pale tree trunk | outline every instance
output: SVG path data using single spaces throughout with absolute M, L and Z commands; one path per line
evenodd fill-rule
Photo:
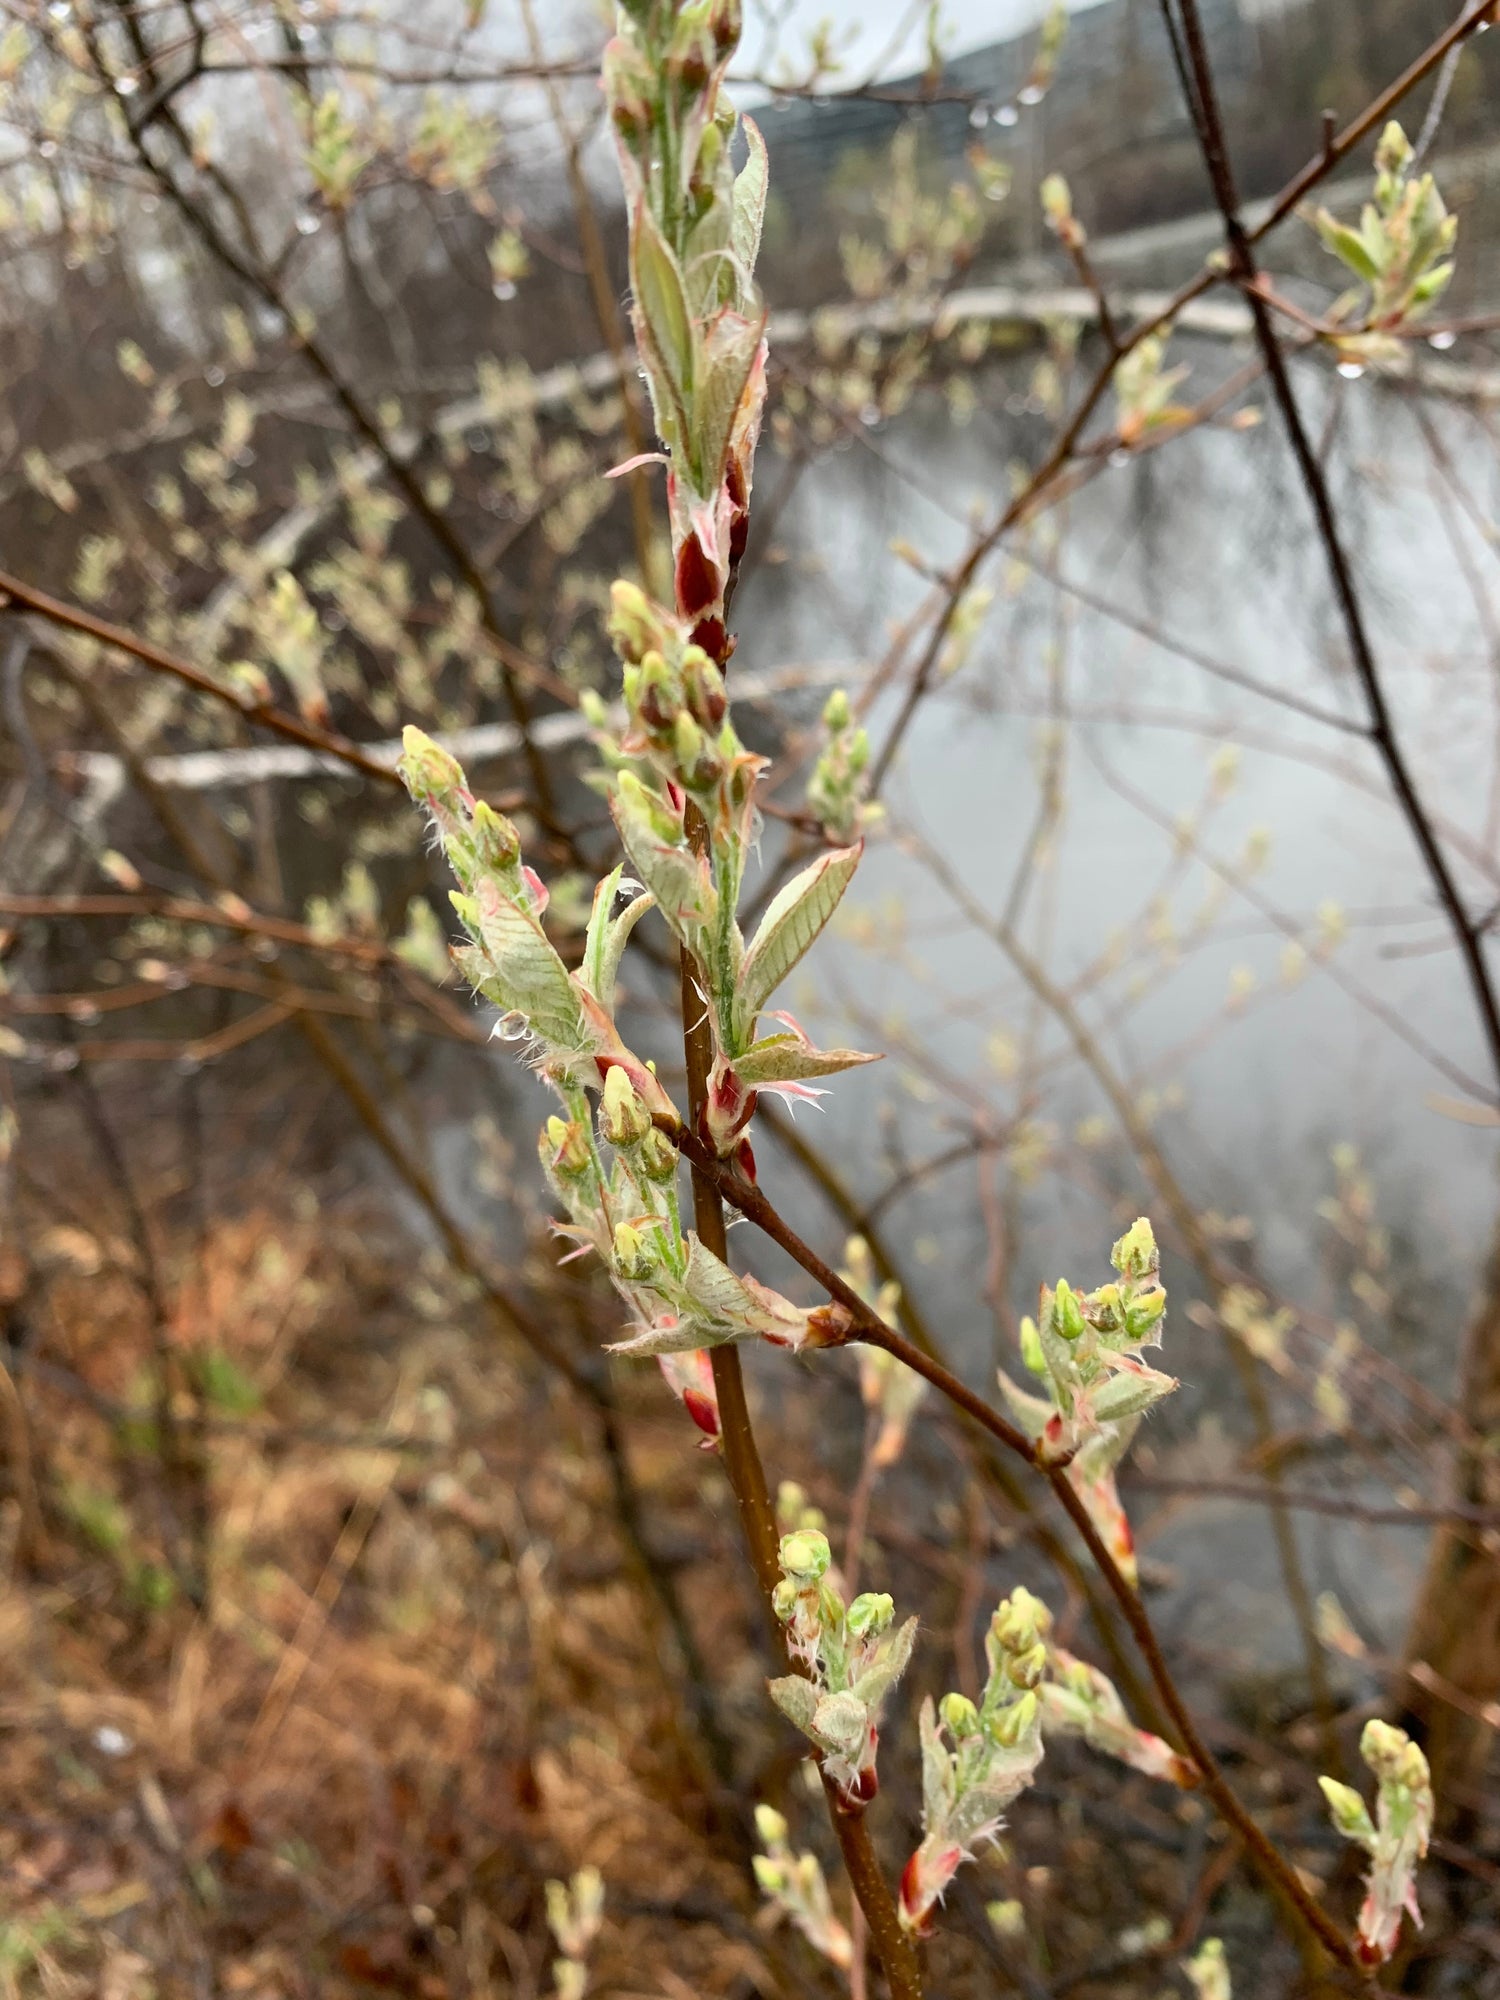
M 1484 1792 L 1484 1773 L 1500 1712 L 1500 1527 L 1457 1524 L 1436 1531 L 1408 1635 L 1399 1698 L 1418 1726 L 1432 1769 L 1440 1822 L 1451 1826 L 1466 1819 Z M 1458 1410 L 1479 1443 L 1459 1451 L 1450 1497 L 1462 1506 L 1500 1509 L 1500 1225 L 1497 1221 L 1467 1333 L 1459 1387 Z

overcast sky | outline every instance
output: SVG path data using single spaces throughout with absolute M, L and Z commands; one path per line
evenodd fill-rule
M 769 36 L 768 21 L 780 21 L 779 46 L 793 59 L 806 51 L 808 31 L 825 18 L 834 24 L 851 70 L 860 74 L 890 50 L 890 59 L 881 65 L 888 75 L 909 71 L 923 60 L 926 0 L 746 0 L 745 57 L 758 67 Z M 952 55 L 1008 38 L 1035 25 L 1046 11 L 1048 0 L 942 0 L 943 46 Z M 1068 0 L 1073 12 L 1097 0 Z
M 924 26 L 929 0 L 745 0 L 746 26 L 739 68 L 763 69 L 772 48 L 793 65 L 805 64 L 810 33 L 824 20 L 832 23 L 848 81 L 863 78 L 877 61 L 884 76 L 908 74 L 925 60 Z M 954 55 L 1015 36 L 1038 24 L 1050 0 L 941 0 L 942 47 Z M 561 0 L 538 9 L 548 41 L 556 48 L 588 37 L 588 24 L 614 17 L 608 0 Z M 488 31 L 497 44 L 518 55 L 524 47 L 513 5 L 491 8 Z M 1066 0 L 1072 12 L 1097 4 L 1099 0 Z

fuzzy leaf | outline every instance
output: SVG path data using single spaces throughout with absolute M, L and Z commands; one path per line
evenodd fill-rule
M 1014 1417 L 1032 1439 L 1040 1438 L 1048 1423 L 1056 1413 L 1056 1405 L 1051 1401 L 1021 1388 L 1002 1370 L 997 1370 L 999 1384 Z
M 835 1074 L 852 1067 L 880 1060 L 880 1055 L 844 1049 L 821 1050 L 814 1047 L 802 1036 L 789 1032 L 760 1039 L 734 1061 L 734 1071 L 746 1088 L 756 1088 L 781 1082 L 800 1081 Z
M 775 990 L 800 961 L 830 919 L 858 866 L 863 842 L 823 854 L 782 889 L 769 905 L 742 962 L 736 999 L 736 1026 L 742 1038 L 748 1040 L 760 1011 Z
M 805 1734 L 811 1735 L 819 1698 L 816 1690 L 811 1683 L 800 1675 L 789 1675 L 772 1680 L 767 1688 L 773 1702 L 790 1721 Z
M 759 252 L 768 189 L 768 157 L 764 138 L 753 120 L 746 115 L 740 121 L 748 146 L 748 160 L 734 180 L 730 248 L 738 267 L 742 284 L 748 287 Z
M 1093 1392 L 1092 1405 L 1096 1418 L 1102 1422 L 1117 1421 L 1139 1415 L 1178 1386 L 1177 1379 L 1137 1364 L 1127 1369 L 1120 1366 L 1126 1358 L 1110 1356 L 1120 1370 Z
M 606 1014 L 613 1014 L 615 989 L 619 964 L 628 938 L 641 917 L 655 904 L 655 898 L 648 892 L 634 898 L 616 918 L 612 914 L 624 869 L 618 866 L 596 889 L 588 930 L 581 977 Z
M 924 1698 L 919 1715 L 919 1731 L 921 1747 L 924 1826 L 935 1829 L 944 1825 L 953 1806 L 956 1782 L 952 1761 L 938 1724 L 936 1706 L 929 1695 Z
M 864 1748 L 870 1723 L 870 1706 L 853 1690 L 823 1694 L 816 1701 L 811 1729 L 816 1741 L 834 1753 L 853 1762 L 858 1760 Z
M 689 1314 L 680 1316 L 664 1312 L 622 1341 L 609 1344 L 608 1351 L 632 1359 L 656 1357 L 697 1350 L 723 1343 L 724 1336 Z
M 722 1340 L 759 1334 L 793 1347 L 802 1345 L 806 1337 L 808 1314 L 774 1291 L 750 1277 L 740 1277 L 703 1245 L 697 1234 L 690 1234 L 688 1263 L 681 1287 L 691 1308 Z
M 692 319 L 681 272 L 674 255 L 648 206 L 641 204 L 633 233 L 634 265 L 632 275 L 638 303 L 677 385 L 684 393 L 692 388 L 693 338 Z
M 621 784 L 611 798 L 611 809 L 620 838 L 633 867 L 653 897 L 679 941 L 695 949 L 696 931 L 713 923 L 718 901 L 704 861 L 683 841 L 668 840 L 655 827 L 648 804 L 631 788 Z
M 709 327 L 703 368 L 693 403 L 692 458 L 698 492 L 706 497 L 716 494 L 721 483 L 737 413 L 754 369 L 766 321 L 764 312 L 752 320 L 725 308 Z
M 492 968 L 494 988 L 504 1006 L 524 1016 L 532 1030 L 546 1042 L 573 1050 L 582 1046 L 587 1036 L 578 997 L 564 964 L 532 912 L 509 898 L 487 877 L 476 883 L 475 900 L 480 938 Z
M 1373 284 L 1380 280 L 1381 268 L 1359 232 L 1339 222 L 1325 209 L 1318 212 L 1314 223 L 1325 247 L 1368 283 Z
M 872 1713 L 878 1710 L 908 1664 L 917 1636 L 918 1620 L 913 1616 L 899 1628 L 873 1665 L 852 1683 L 851 1690 Z

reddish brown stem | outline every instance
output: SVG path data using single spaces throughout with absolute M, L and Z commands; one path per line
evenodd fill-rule
M 780 1579 L 779 1542 L 773 1503 L 752 1425 L 738 1351 L 728 1344 L 713 1348 L 711 1360 L 718 1401 L 724 1466 L 738 1506 L 745 1543 L 761 1589 L 768 1601 Z M 921 2000 L 922 1982 L 915 1944 L 901 1928 L 896 1906 L 878 1860 L 864 1815 L 845 1812 L 832 1782 L 825 1775 L 823 1788 L 855 1898 L 865 1915 L 871 1941 L 885 1971 L 892 2000 Z M 689 1099 L 694 1123 L 706 1098 L 713 1053 L 712 1031 L 694 967 L 685 954 L 681 963 L 681 1000 Z M 688 1147 L 681 1127 L 668 1120 L 667 1129 L 691 1162 L 695 1226 L 705 1248 L 727 1260 L 727 1234 L 716 1157 L 709 1148 Z M 707 830 L 700 813 L 689 806 L 689 834 L 700 853 L 707 847 Z

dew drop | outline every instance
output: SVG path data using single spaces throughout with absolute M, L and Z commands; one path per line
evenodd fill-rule
M 71 18 L 72 8 L 69 0 L 52 0 L 47 10 L 50 18 L 56 23 L 65 23 Z
M 1345 360 L 1337 364 L 1337 372 L 1342 378 L 1352 381 L 1360 379 L 1365 373 L 1364 365 L 1358 362 Z
M 982 103 L 978 103 L 972 108 L 969 117 L 969 125 L 977 130 L 982 129 L 988 125 L 991 115 L 989 107 Z
M 218 388 L 224 384 L 226 377 L 223 368 L 215 364 L 205 370 L 204 379 L 206 384 L 212 388 Z
M 1452 348 L 1456 344 L 1457 334 L 1448 328 L 1433 333 L 1428 339 L 1428 345 L 1432 348 L 1439 351 L 1445 351 Z
M 1045 87 L 1038 84 L 1028 83 L 1018 94 L 1018 103 L 1024 106 L 1030 107 L 1040 103 L 1045 95 Z
M 320 227 L 320 222 L 318 217 L 309 211 L 302 211 L 297 215 L 295 225 L 297 233 L 305 237 L 309 237 L 316 233 Z
M 1013 104 L 1007 103 L 997 109 L 994 114 L 995 122 L 1002 127 L 1013 127 L 1018 123 L 1019 115 L 1017 107 Z
M 70 1072 L 78 1066 L 80 1059 L 76 1050 L 68 1047 L 60 1047 L 51 1051 L 48 1060 L 48 1069 L 63 1073 Z
M 498 300 L 504 302 L 514 299 L 517 293 L 517 285 L 511 280 L 504 277 L 495 281 L 492 287 L 493 296 Z
M 513 1011 L 501 1016 L 492 1029 L 492 1038 L 505 1042 L 517 1042 L 526 1039 L 529 1029 L 524 1015 Z
M 41 157 L 45 159 L 52 159 L 57 153 L 58 149 L 57 142 L 50 138 L 40 141 L 37 149 Z
M 125 74 L 115 78 L 114 89 L 119 96 L 126 97 L 133 95 L 139 90 L 139 79 L 132 74 Z
M 878 404 L 871 402 L 863 406 L 859 413 L 859 421 L 865 428 L 876 428 L 881 421 L 882 413 Z
M 1119 469 L 1131 464 L 1132 453 L 1124 447 L 1118 447 L 1109 454 L 1108 462 L 1111 467 Z

